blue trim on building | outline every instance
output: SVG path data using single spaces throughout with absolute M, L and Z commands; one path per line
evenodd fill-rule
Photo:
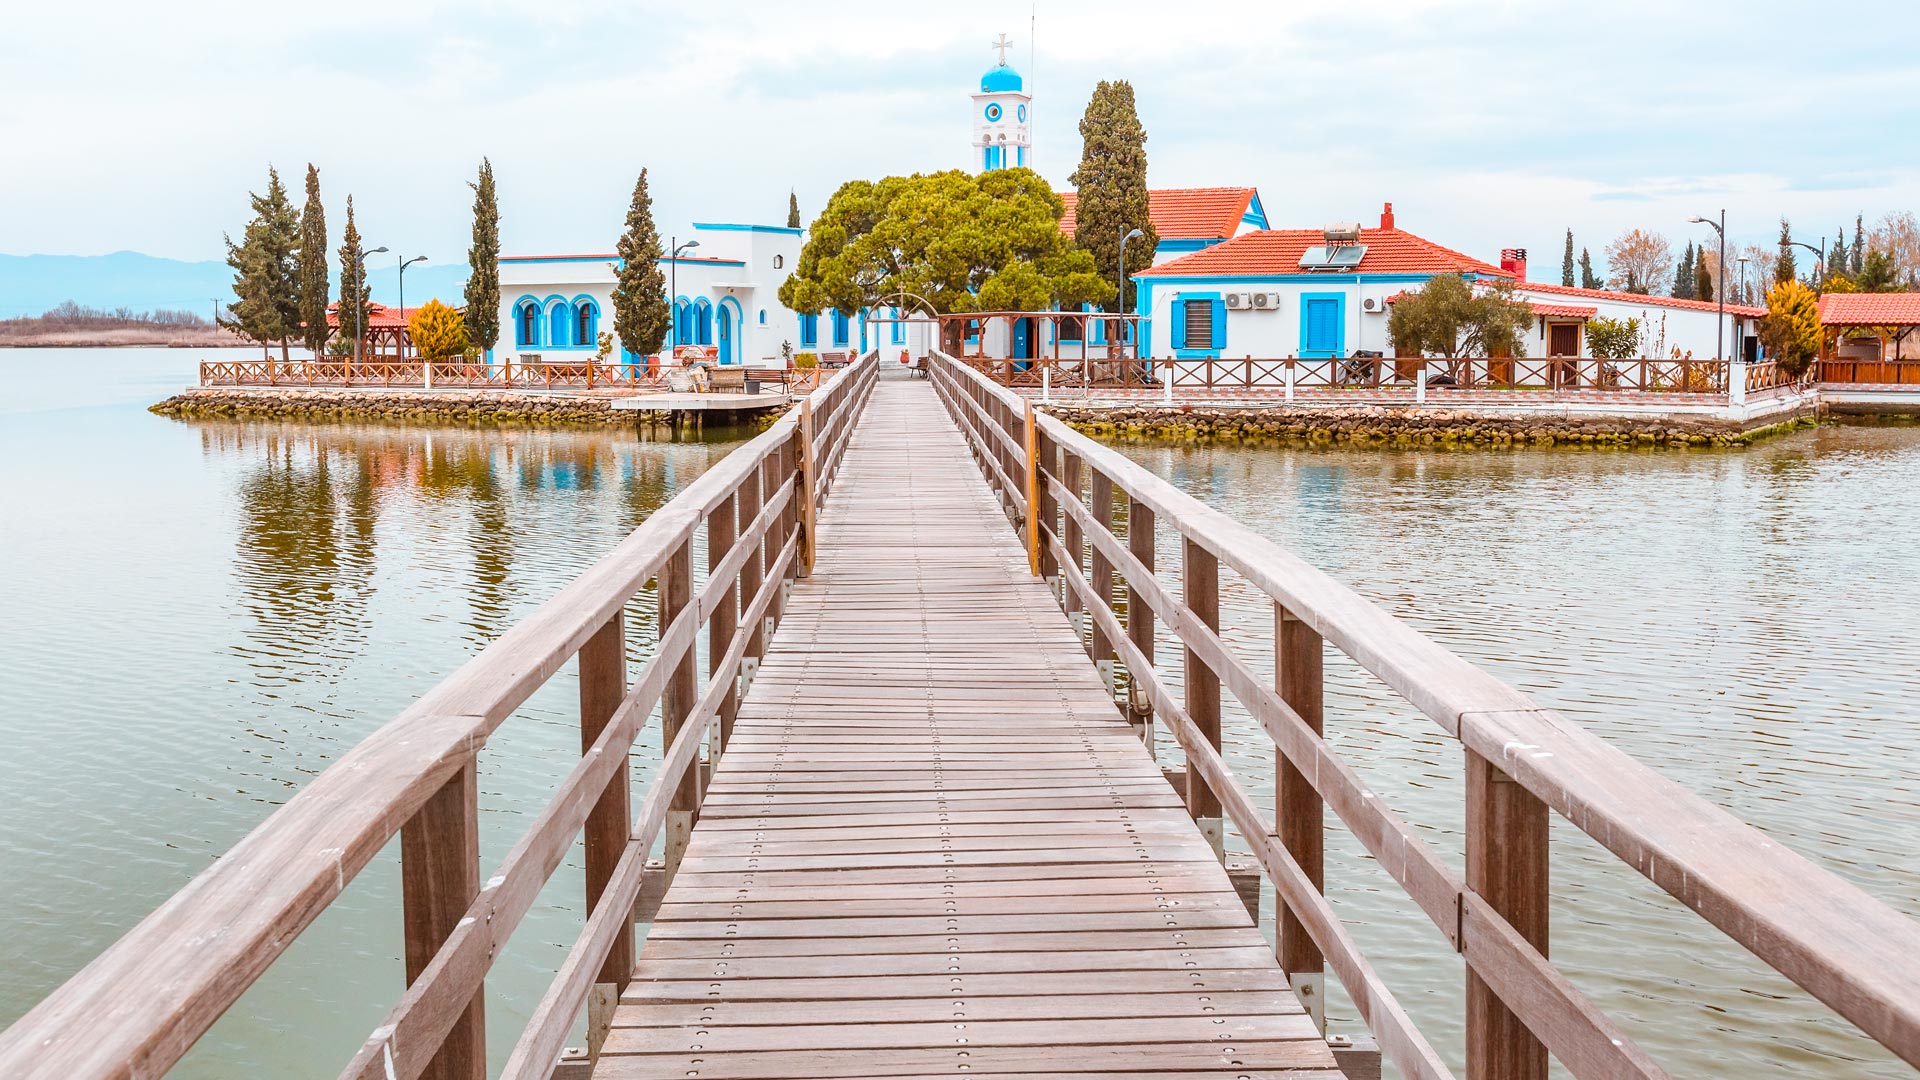
M 800 346 L 804 349 L 818 349 L 818 313 L 798 313 Z
M 581 294 L 572 301 L 572 325 L 576 345 L 598 349 L 598 339 L 600 319 L 600 310 L 597 302 L 591 295 Z
M 834 347 L 839 348 L 847 347 L 851 341 L 851 324 L 848 316 L 835 309 L 831 311 L 832 342 Z
M 1252 224 L 1258 229 L 1263 230 L 1269 229 L 1269 223 L 1259 196 L 1256 190 L 1250 201 L 1249 206 L 1242 218 L 1243 223 Z
M 693 329 L 691 320 L 692 304 L 691 300 L 683 294 L 674 299 L 668 346 L 669 350 L 678 348 L 682 344 L 693 343 Z
M 524 294 L 510 306 L 514 314 L 514 329 L 515 347 L 520 348 L 538 348 L 539 343 L 542 306 L 539 300 L 530 294 Z M 528 318 L 530 312 L 533 318 Z
M 1354 284 L 1424 283 L 1438 275 L 1427 273 L 1377 274 L 1371 273 L 1353 274 L 1303 273 L 1269 274 L 1219 275 L 1154 274 L 1151 269 L 1135 275 L 1134 280 L 1138 282 L 1149 278 L 1161 282 L 1188 282 L 1216 287 L 1228 288 L 1247 283 L 1313 283 L 1329 285 Z M 1501 280 L 1493 275 L 1476 274 L 1467 276 L 1469 281 Z
M 1346 292 L 1302 292 L 1298 299 L 1300 311 L 1300 347 L 1298 355 L 1302 358 L 1327 358 L 1345 355 L 1344 338 L 1346 326 L 1345 313 Z M 1330 348 L 1322 340 L 1320 348 L 1313 348 L 1311 314 L 1321 305 L 1330 302 L 1333 310 L 1332 329 L 1334 337 Z
M 690 343 L 705 346 L 714 344 L 712 304 L 705 296 L 695 299 L 693 308 L 694 328 L 697 335 Z
M 1195 303 L 1206 303 L 1212 310 L 1212 337 L 1204 346 L 1196 346 L 1183 338 L 1174 342 L 1175 356 L 1181 359 L 1217 358 L 1223 354 L 1226 343 L 1226 317 L 1223 295 L 1219 292 L 1190 292 L 1182 290 L 1173 302 L 1174 307 Z M 1169 312 L 1174 321 L 1174 332 L 1177 336 L 1183 333 L 1186 322 L 1184 310 Z
M 729 365 L 742 363 L 743 355 L 740 340 L 745 325 L 744 314 L 737 300 L 730 295 L 720 301 L 717 318 L 719 324 L 716 336 L 721 347 L 719 357 L 720 363 Z
M 778 226 L 731 223 L 715 223 L 693 222 L 693 228 L 697 230 L 718 231 L 740 231 L 760 233 L 773 233 L 797 236 L 804 234 L 804 229 Z
M 593 262 L 610 263 L 617 268 L 624 263 L 617 255 L 535 255 L 531 256 L 500 256 L 496 261 L 502 263 L 552 263 Z M 704 258 L 683 256 L 677 262 L 704 265 L 745 266 L 745 260 Z M 663 255 L 656 260 L 657 265 L 677 261 Z

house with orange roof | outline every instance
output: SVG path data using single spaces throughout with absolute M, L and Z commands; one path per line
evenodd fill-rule
M 1422 289 L 1435 276 L 1456 274 L 1478 282 L 1509 281 L 1533 307 L 1536 329 L 1525 341 L 1528 356 L 1586 356 L 1585 323 L 1599 316 L 1639 319 L 1648 355 L 1668 356 L 1676 349 L 1703 360 L 1715 356 L 1718 307 L 1700 301 L 1569 288 L 1527 281 L 1524 250 L 1508 249 L 1496 265 L 1399 228 L 1391 203 L 1386 203 L 1376 228 L 1356 224 L 1317 229 L 1261 229 L 1170 260 L 1137 275 L 1143 356 L 1196 359 L 1209 357 L 1316 358 L 1392 354 L 1387 320 L 1397 297 Z M 1746 356 L 1764 309 L 1727 305 L 1729 353 Z
M 1253 187 L 1199 187 L 1149 190 L 1149 216 L 1159 241 L 1153 257 L 1154 265 L 1219 244 L 1247 233 L 1268 229 L 1268 221 L 1257 189 Z M 1068 236 L 1077 236 L 1077 191 L 1058 192 L 1067 207 L 1059 228 Z

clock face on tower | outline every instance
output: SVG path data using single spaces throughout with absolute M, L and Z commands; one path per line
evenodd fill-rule
M 1027 119 L 1027 106 L 1023 103 L 1017 106 L 1016 113 L 1018 121 L 1024 123 Z
M 1003 110 L 1001 105 L 997 102 L 988 104 L 985 109 L 985 116 L 988 121 L 993 122 L 999 121 L 1003 115 Z

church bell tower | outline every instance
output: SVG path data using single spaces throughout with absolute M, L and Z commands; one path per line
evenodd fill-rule
M 979 92 L 972 95 L 974 109 L 971 148 L 974 161 L 981 172 L 1002 168 L 1027 166 L 1032 144 L 1030 118 L 1032 97 L 1025 91 L 1022 76 L 1007 64 L 1006 55 L 1012 44 L 1003 32 L 992 46 L 998 51 L 998 63 L 981 77 Z

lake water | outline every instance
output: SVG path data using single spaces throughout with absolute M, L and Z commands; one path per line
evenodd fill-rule
M 0 608 L 0 1026 L 12 1021 L 233 843 L 312 776 L 573 576 L 733 444 L 644 442 L 626 432 L 168 421 L 143 409 L 187 382 L 199 352 L 151 350 L 0 351 L 0 561 L 9 568 Z M 1920 915 L 1920 633 L 1920 429 L 1826 427 L 1737 452 L 1416 452 L 1128 445 L 1134 458 L 1306 557 L 1445 643 L 1901 910 Z M 1553 955 L 1678 1076 L 1893 1077 L 1911 1072 L 1567 828 L 1555 827 Z M 175 1070 L 187 1078 L 332 1077 L 401 986 L 397 861 L 389 850 Z M 1350 666 L 1329 661 L 1328 734 L 1392 804 L 1459 865 L 1460 749 Z M 1458 1061 L 1460 964 L 1381 873 L 1335 831 L 1328 855 L 1329 889 L 1362 945 L 1436 1044 Z M 482 759 L 483 854 L 497 861 L 578 754 L 572 686 L 563 675 L 499 732 Z M 488 1017 L 497 1064 L 580 924 L 578 860 L 564 864 L 489 979 Z M 1260 666 L 1271 613 L 1244 585 L 1225 575 L 1227 637 Z M 1243 717 L 1228 716 L 1230 752 L 1250 791 L 1269 797 L 1272 750 Z

